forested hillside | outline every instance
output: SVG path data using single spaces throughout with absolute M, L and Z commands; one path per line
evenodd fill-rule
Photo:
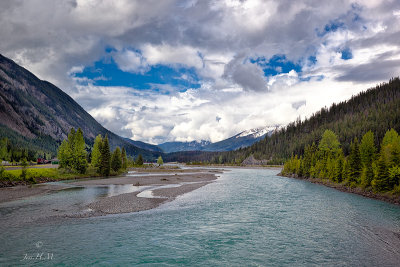
M 383 138 L 387 130 L 392 128 L 398 132 L 400 129 L 400 78 L 394 78 L 387 83 L 383 83 L 365 91 L 355 96 L 348 100 L 338 104 L 334 104 L 329 108 L 323 108 L 314 114 L 309 118 L 302 121 L 300 120 L 291 123 L 284 128 L 247 148 L 238 150 L 230 153 L 222 153 L 212 159 L 214 161 L 218 161 L 222 157 L 224 163 L 229 163 L 241 161 L 252 154 L 258 159 L 268 159 L 272 163 L 282 163 L 293 154 L 302 155 L 304 152 L 304 147 L 313 143 L 318 144 L 324 131 L 328 128 L 337 134 L 342 148 L 345 155 L 349 155 L 350 144 L 356 136 L 360 140 L 365 133 L 371 130 L 374 134 L 374 142 L 378 145 Z
M 136 156 L 141 153 L 145 159 L 157 159 L 161 151 L 150 151 L 136 146 L 132 143 L 106 129 L 101 125 L 75 101 L 63 91 L 51 83 L 38 79 L 35 75 L 4 56 L 0 55 L 0 139 L 7 138 L 9 154 L 13 151 L 18 151 L 25 150 L 24 154 L 28 154 L 30 158 L 47 153 L 55 156 L 56 150 L 63 139 L 65 139 L 71 128 L 82 128 L 86 142 L 90 147 L 93 143 L 95 137 L 100 134 L 109 136 L 110 145 L 113 149 L 118 146 L 125 147 L 128 155 Z M 8 156 L 7 160 L 18 159 L 19 151 L 15 157 Z

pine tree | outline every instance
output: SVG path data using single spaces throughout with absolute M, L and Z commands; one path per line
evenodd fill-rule
M 378 158 L 377 165 L 377 174 L 374 179 L 371 183 L 374 190 L 377 191 L 385 191 L 389 189 L 389 184 L 388 180 L 389 176 L 385 153 L 380 153 L 379 160 Z
M 123 146 L 121 154 L 122 162 L 122 169 L 125 170 L 127 169 L 128 163 L 126 152 L 125 148 Z
M 381 144 L 382 147 L 386 146 L 390 144 L 392 144 L 398 140 L 399 136 L 397 132 L 392 128 L 393 129 L 391 129 L 387 131 L 386 132 Z
M 82 174 L 86 172 L 87 167 L 87 163 L 85 146 L 85 142 L 83 137 L 83 133 L 80 127 L 75 134 L 74 139 L 74 144 L 73 157 L 74 159 L 73 168 L 77 171 Z
M 338 154 L 338 156 L 335 161 L 334 170 L 333 180 L 338 183 L 341 183 L 344 179 L 344 174 L 343 176 L 344 170 L 344 157 L 343 152 L 342 152 Z
M 72 152 L 70 149 L 70 147 L 67 140 L 63 140 L 58 150 L 58 155 L 57 155 L 59 162 L 59 167 L 62 168 L 68 168 L 71 166 L 72 160 Z
M 313 164 L 313 158 L 315 157 L 314 152 L 313 150 L 312 152 L 312 146 L 308 145 L 305 148 L 304 152 L 304 156 L 302 162 L 302 176 L 306 177 L 310 177 L 310 173 L 311 167 Z
M 142 155 L 140 153 L 136 161 L 136 165 L 141 166 L 144 164 Z
M 91 164 L 96 168 L 98 168 L 100 163 L 101 153 L 101 147 L 102 141 L 103 139 L 101 135 L 99 134 L 100 135 L 96 136 L 93 147 L 91 155 Z
M 363 187 L 366 187 L 370 186 L 372 179 L 373 181 L 374 175 L 372 165 L 373 162 L 375 157 L 376 150 L 374 142 L 374 134 L 370 131 L 369 130 L 362 138 L 360 146 L 360 154 L 362 166 L 362 168 L 361 183 Z
M 363 166 L 370 165 L 371 165 L 374 159 L 376 151 L 376 148 L 374 142 L 374 135 L 372 131 L 368 131 L 362 138 L 360 145 L 360 151 L 361 161 L 363 165 Z
M 100 167 L 100 173 L 105 176 L 109 176 L 110 175 L 111 165 L 111 156 L 109 143 L 107 134 L 103 140 L 101 147 Z
M 360 155 L 358 139 L 356 138 L 355 138 L 350 147 L 350 152 L 348 160 L 348 173 L 347 177 L 350 183 L 351 182 L 355 182 L 357 183 L 361 175 L 361 159 Z
M 76 132 L 74 128 L 71 128 L 70 133 L 68 135 L 68 143 L 69 149 L 73 155 L 73 152 L 74 154 L 75 148 L 75 140 Z M 72 154 L 72 161 L 73 161 L 73 156 Z M 71 164 L 73 165 L 74 164 L 73 162 Z
M 400 166 L 393 166 L 395 167 L 391 167 L 388 171 L 388 178 L 389 188 L 392 189 L 399 185 L 400 183 Z
M 114 151 L 112 155 L 111 162 L 111 167 L 114 172 L 116 172 L 120 170 L 122 166 L 122 161 L 121 152 L 119 147 L 117 147 Z

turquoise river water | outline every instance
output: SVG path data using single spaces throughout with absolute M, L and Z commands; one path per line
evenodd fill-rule
M 151 210 L 135 213 L 86 218 L 55 220 L 35 220 L 44 209 L 62 208 L 66 203 L 73 208 L 107 194 L 118 194 L 118 188 L 91 188 L 75 190 L 64 190 L 57 193 L 6 203 L 0 205 L 0 266 L 22 265 L 27 266 L 130 266 L 134 265 L 143 266 L 349 266 L 400 266 L 400 207 L 394 205 L 298 180 L 276 176 L 279 171 L 262 169 L 231 169 L 218 177 L 216 181 Z M 34 218 L 28 223 L 18 223 L 27 219 Z

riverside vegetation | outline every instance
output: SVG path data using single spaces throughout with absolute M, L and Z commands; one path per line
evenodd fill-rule
M 82 129 L 75 130 L 73 127 L 67 137 L 61 144 L 58 149 L 59 168 L 28 168 L 28 163 L 25 157 L 21 159 L 21 169 L 15 170 L 5 170 L 3 166 L 0 167 L 0 180 L 3 186 L 12 185 L 19 182 L 26 183 L 33 183 L 45 181 L 71 179 L 89 177 L 117 175 L 125 172 L 128 167 L 143 166 L 143 158 L 140 153 L 135 162 L 133 158 L 127 156 L 125 148 L 120 149 L 118 146 L 112 153 L 109 143 L 108 136 L 98 135 L 95 139 L 94 145 L 91 149 L 85 144 Z M 3 153 L 8 156 L 11 153 Z
M 292 155 L 291 159 L 286 162 L 282 171 L 282 175 L 289 176 L 294 176 L 300 178 L 317 178 L 352 188 L 356 187 L 360 188 L 366 192 L 371 191 L 375 193 L 385 193 L 388 195 L 400 196 L 400 136 L 394 129 L 390 129 L 386 133 L 380 143 L 376 145 L 374 141 L 375 139 L 373 131 L 369 131 L 362 136 L 360 143 L 356 136 L 351 143 L 348 155 L 345 155 L 337 136 L 333 131 L 327 130 L 323 133 L 322 137 L 318 145 L 314 144 L 305 146 L 303 155 Z

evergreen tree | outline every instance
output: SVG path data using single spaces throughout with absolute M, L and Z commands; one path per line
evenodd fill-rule
M 87 168 L 87 153 L 85 149 L 85 143 L 82 130 L 79 128 L 77 132 L 72 127 L 67 140 L 63 140 L 58 150 L 59 168 L 67 168 L 76 171 L 80 173 L 85 173 Z
M 85 142 L 83 137 L 83 133 L 80 127 L 75 134 L 74 138 L 74 142 L 73 159 L 74 159 L 73 168 L 77 171 L 82 174 L 86 172 L 87 166 L 87 162 L 86 155 L 87 153 L 85 149 Z
M 111 156 L 109 143 L 108 138 L 107 134 L 103 140 L 101 147 L 100 167 L 100 173 L 105 176 L 109 176 L 111 167 Z
M 374 142 L 374 135 L 372 131 L 368 131 L 362 138 L 360 146 L 360 154 L 362 166 L 362 168 L 361 183 L 363 187 L 366 187 L 370 186 L 372 179 L 373 181 L 374 175 L 372 165 L 373 162 L 375 157 L 376 150 Z
M 400 164 L 400 138 L 396 131 L 393 129 L 389 130 L 391 131 L 387 131 L 383 139 L 381 146 L 381 152 L 379 153 L 383 153 L 385 154 L 386 162 L 387 167 L 390 168 L 396 166 Z
M 312 146 L 308 145 L 305 148 L 304 152 L 304 156 L 302 162 L 302 176 L 307 177 L 311 176 L 310 175 L 311 166 L 313 165 L 313 159 L 315 156 L 315 151 L 311 150 L 314 148 Z M 315 148 L 315 144 L 313 144 L 314 146 Z
M 63 140 L 58 150 L 58 154 L 59 166 L 61 168 L 68 168 L 71 166 L 72 162 L 72 152 L 70 149 L 70 147 L 67 140 Z
M 120 170 L 122 167 L 122 161 L 121 152 L 119 147 L 117 147 L 114 151 L 112 155 L 111 162 L 111 166 L 112 170 L 116 172 Z
M 392 128 L 393 129 L 391 129 L 387 131 L 386 132 L 381 144 L 382 147 L 392 144 L 398 140 L 399 136 L 397 132 Z
M 122 169 L 126 170 L 128 165 L 128 161 L 125 148 L 123 146 L 121 154 L 122 162 Z
M 72 154 L 74 153 L 75 149 L 75 140 L 76 132 L 74 128 L 71 128 L 70 133 L 68 135 L 68 140 L 69 152 L 70 150 Z M 74 161 L 73 158 L 73 154 L 72 156 L 72 161 Z M 71 162 L 72 166 L 74 163 L 75 162 Z
M 374 190 L 377 191 L 385 191 L 389 189 L 389 175 L 387 166 L 385 153 L 380 153 L 380 155 L 377 164 L 377 174 L 374 179 L 371 183 Z
M 345 162 L 344 156 L 342 150 L 341 153 L 339 153 L 337 158 L 336 159 L 335 163 L 334 170 L 333 180 L 336 182 L 341 183 L 344 179 L 344 160 Z
M 100 164 L 101 152 L 101 147 L 102 141 L 103 139 L 101 135 L 99 134 L 100 135 L 96 136 L 93 147 L 91 155 L 91 163 L 94 167 L 98 168 Z
M 350 152 L 348 160 L 348 172 L 347 177 L 349 181 L 350 182 L 355 182 L 357 183 L 361 175 L 361 159 L 360 155 L 358 139 L 356 138 L 355 138 L 350 147 Z
M 140 153 L 136 161 L 136 165 L 141 166 L 144 164 L 142 155 Z
M 392 147 L 390 161 L 392 166 L 399 166 L 400 164 L 400 136 L 399 136 L 396 141 L 392 144 Z
M 163 165 L 163 160 L 161 156 L 162 155 L 160 155 L 157 161 L 158 166 L 159 166 Z
M 371 165 L 373 161 L 375 156 L 376 150 L 374 142 L 374 135 L 372 131 L 368 131 L 362 138 L 360 145 L 360 153 L 361 161 L 363 166 Z
M 389 188 L 392 189 L 399 185 L 400 183 L 400 166 L 393 166 L 395 167 L 391 167 L 388 171 L 388 178 Z

